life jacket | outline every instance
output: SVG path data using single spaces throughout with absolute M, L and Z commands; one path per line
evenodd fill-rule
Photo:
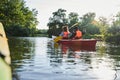
M 68 39 L 69 32 L 63 32 L 63 39 Z
M 82 38 L 82 32 L 78 30 L 77 29 L 76 33 L 75 37 L 73 38 L 78 39 Z

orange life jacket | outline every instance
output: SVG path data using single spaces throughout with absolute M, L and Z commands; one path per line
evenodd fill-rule
M 78 30 L 76 32 L 75 38 L 78 39 L 82 38 L 82 32 Z
M 63 39 L 68 39 L 69 32 L 63 32 Z

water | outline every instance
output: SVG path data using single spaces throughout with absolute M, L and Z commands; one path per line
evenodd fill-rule
M 12 60 L 11 69 L 12 67 L 13 80 L 120 80 L 120 47 L 118 46 L 105 45 L 103 42 L 97 42 L 97 44 L 96 51 L 90 51 L 81 52 L 79 51 L 74 54 L 74 52 L 73 51 L 71 55 L 71 51 L 68 50 L 66 54 L 63 54 L 61 50 L 60 46 L 54 45 L 52 43 L 51 39 L 50 39 L 46 37 L 16 37 L 12 38 L 13 37 L 9 38 L 9 44 L 11 55 Z

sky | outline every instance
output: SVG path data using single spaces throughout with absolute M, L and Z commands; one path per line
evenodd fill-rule
M 26 2 L 26 6 L 30 8 L 31 9 L 36 9 L 38 12 L 37 18 L 39 22 L 39 24 L 37 26 L 38 29 L 48 29 L 47 24 L 49 22 L 49 18 L 52 17 L 52 13 L 56 11 L 61 8 L 66 10 L 67 11 L 66 14 L 69 14 L 71 12 L 75 12 L 79 14 L 79 17 L 81 17 L 85 14 L 89 12 L 94 12 L 96 14 L 96 18 L 98 18 L 102 16 L 107 18 L 111 18 L 111 17 L 116 15 L 119 11 L 120 13 L 120 0 L 25 0 Z

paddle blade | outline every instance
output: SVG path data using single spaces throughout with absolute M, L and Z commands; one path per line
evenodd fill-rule
M 59 37 L 54 38 L 54 42 L 57 42 L 62 39 L 62 36 L 57 36 Z

